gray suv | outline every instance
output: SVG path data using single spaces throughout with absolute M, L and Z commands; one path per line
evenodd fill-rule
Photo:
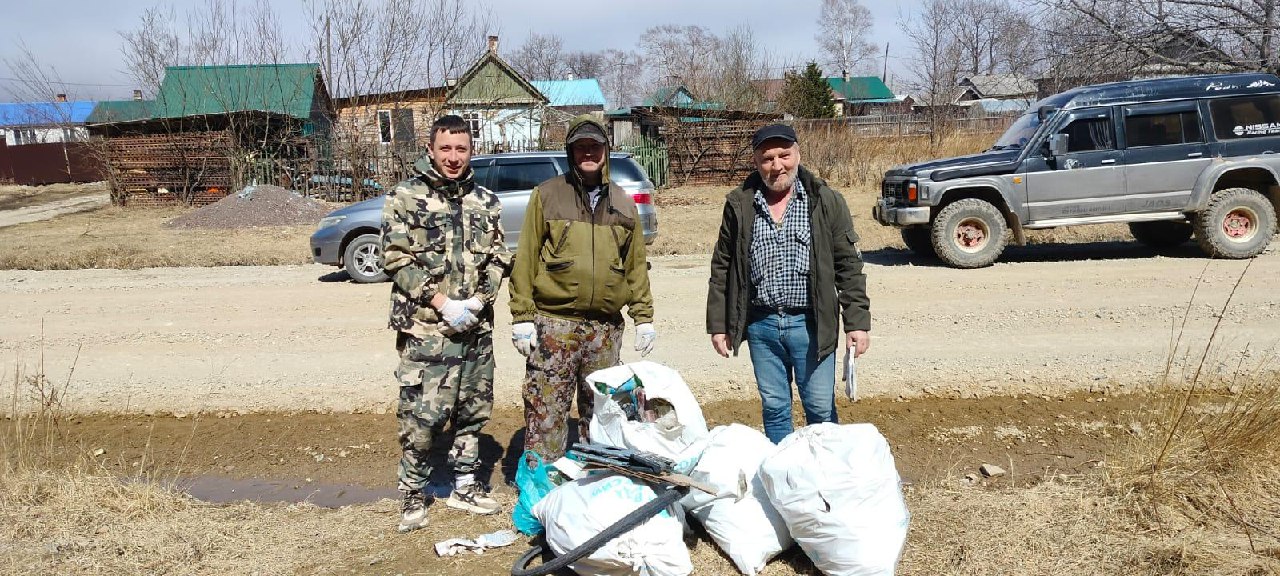
M 1194 238 L 1205 253 L 1217 258 L 1250 258 L 1264 251 L 1276 230 L 1276 205 L 1280 198 L 1280 79 L 1273 75 L 1252 73 L 1196 76 L 1110 83 L 1077 88 L 1039 100 L 984 153 L 896 167 L 885 174 L 872 216 L 883 225 L 900 227 L 904 243 L 916 253 L 935 255 L 952 267 L 973 268 L 991 265 L 1004 250 L 1008 230 L 1017 244 L 1026 244 L 1024 230 L 1102 223 L 1127 223 L 1135 239 L 1154 248 L 1176 246 Z
M 385 195 L 336 210 L 324 217 L 310 239 L 313 260 L 318 263 L 342 267 L 355 282 L 380 282 L 386 279 L 381 263 L 380 225 Z M 476 182 L 497 194 L 502 205 L 502 222 L 507 245 L 513 250 L 518 242 L 530 193 L 537 184 L 568 171 L 569 167 L 565 151 L 549 151 L 544 152 L 510 153 L 473 156 L 472 162 Z M 643 169 L 628 153 L 611 153 L 609 166 L 611 179 L 629 193 L 635 202 L 641 221 L 646 244 L 652 243 L 657 234 L 657 217 L 653 202 L 654 185 Z

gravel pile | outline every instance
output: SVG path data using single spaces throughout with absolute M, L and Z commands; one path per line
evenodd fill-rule
M 169 221 L 167 225 L 174 228 L 219 228 L 223 229 L 268 226 L 284 226 L 306 224 L 314 224 L 331 211 L 331 207 L 322 202 L 304 197 L 298 193 L 277 186 L 257 185 L 247 187 L 212 204 L 202 207 Z

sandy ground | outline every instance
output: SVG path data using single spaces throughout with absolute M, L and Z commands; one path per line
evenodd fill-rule
M 64 406 L 76 412 L 193 412 L 203 410 L 245 412 L 285 410 L 386 411 L 395 396 L 391 374 L 396 364 L 392 332 L 385 328 L 389 285 L 355 285 L 331 267 L 307 266 L 0 272 L 0 352 L 13 363 L 5 382 L 43 370 L 55 384 L 68 384 Z M 865 396 L 923 396 L 964 397 L 1026 393 L 1054 395 L 1074 390 L 1112 390 L 1138 387 L 1157 378 L 1170 354 L 1174 330 L 1188 314 L 1182 342 L 1199 352 L 1215 323 L 1216 315 L 1243 270 L 1250 266 L 1219 329 L 1214 357 L 1227 370 L 1243 360 L 1267 357 L 1277 342 L 1280 294 L 1271 287 L 1280 269 L 1280 257 L 1271 251 L 1252 261 L 1207 261 L 1190 246 L 1170 256 L 1153 256 L 1130 242 L 1014 248 L 1002 263 L 982 270 L 958 270 L 914 263 L 904 251 L 884 250 L 866 253 L 874 320 L 872 349 L 859 363 L 860 392 Z M 659 339 L 650 359 L 677 368 L 702 401 L 756 396 L 745 345 L 737 359 L 715 356 L 703 328 L 707 267 L 706 256 L 655 257 L 652 275 Z M 517 408 L 524 363 L 509 343 L 509 324 L 500 321 L 495 334 L 497 406 Z M 622 360 L 637 360 L 628 327 Z M 502 294 L 496 317 L 510 318 Z

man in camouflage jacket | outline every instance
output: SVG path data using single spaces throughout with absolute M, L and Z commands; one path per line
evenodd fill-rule
M 431 129 L 430 154 L 414 163 L 415 176 L 397 185 L 385 201 L 382 224 L 383 266 L 392 283 L 389 327 L 397 331 L 399 402 L 397 413 L 402 456 L 399 467 L 399 489 L 402 493 L 401 533 L 423 527 L 427 524 L 425 490 L 432 470 L 426 460 L 434 442 L 450 421 L 455 435 L 449 457 L 455 470 L 455 488 L 446 505 L 486 515 L 500 509 L 475 476 L 479 460 L 478 434 L 490 417 L 493 399 L 492 304 L 511 263 L 500 221 L 501 206 L 495 194 L 473 182 L 470 132 L 463 118 L 451 115 L 438 119 Z

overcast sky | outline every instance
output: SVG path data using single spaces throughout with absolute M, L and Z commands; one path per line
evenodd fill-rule
M 702 25 L 718 35 L 744 23 L 752 28 L 756 38 L 773 56 L 786 61 L 823 60 L 814 39 L 819 0 L 622 0 L 587 2 L 520 0 L 485 0 L 494 14 L 504 54 L 518 47 L 531 32 L 560 35 L 567 50 L 637 49 L 637 40 L 646 28 L 663 24 Z M 52 68 L 72 99 L 107 99 L 128 97 L 132 89 L 122 61 L 120 32 L 135 29 L 144 10 L 155 5 L 173 6 L 180 15 L 201 2 L 194 0 L 159 2 L 155 0 L 63 0 L 56 2 L 6 0 L 2 9 L 6 32 L 0 43 L 0 60 L 21 59 L 21 41 L 47 70 Z M 900 6 L 913 6 L 917 1 L 862 0 L 876 18 L 871 39 L 883 49 L 885 42 L 900 36 L 897 28 Z M 274 0 L 272 4 L 286 32 L 301 48 L 312 43 L 305 35 L 305 0 Z M 13 73 L 0 61 L 0 102 L 11 100 Z M 890 46 L 890 75 L 895 76 L 906 45 L 897 43 Z

